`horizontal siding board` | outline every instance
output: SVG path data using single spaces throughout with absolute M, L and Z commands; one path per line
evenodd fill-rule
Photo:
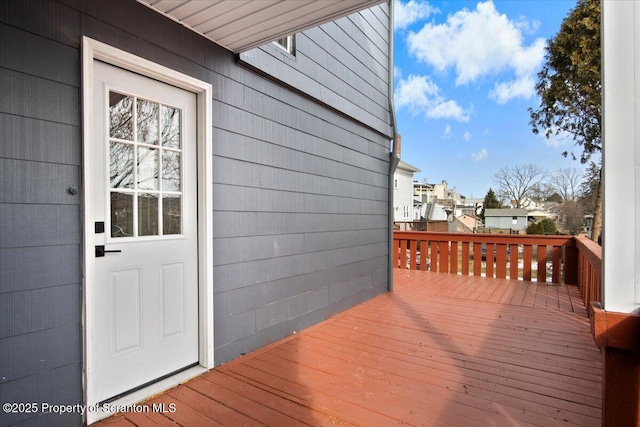
M 215 346 L 218 347 L 256 334 L 256 324 L 255 311 L 249 311 L 247 312 L 240 313 L 224 318 L 216 317 L 216 321 L 214 323 L 214 328 Z M 217 351 L 215 356 L 218 357 Z M 239 354 L 235 354 L 234 357 L 238 355 Z
M 275 190 L 323 195 L 332 195 L 356 199 L 377 200 L 386 201 L 389 193 L 383 188 L 357 182 L 346 181 L 338 179 L 315 175 L 303 172 L 245 162 L 240 160 L 217 157 L 214 161 L 214 183 L 252 187 Z
M 25 403 L 30 402 L 66 405 L 82 404 L 82 369 L 80 363 L 73 363 L 55 369 L 21 378 L 17 380 L 4 383 L 0 383 L 0 392 L 3 402 L 12 402 Z M 81 415 L 78 411 L 73 413 L 60 415 L 55 413 L 41 414 L 24 413 L 16 414 L 2 414 L 2 425 L 16 425 L 34 426 L 41 425 L 45 426 L 60 427 L 78 426 L 82 425 Z
M 241 103 L 231 104 L 225 99 L 219 104 L 214 105 L 214 127 L 231 130 L 239 134 L 258 138 L 269 141 L 274 141 L 269 136 L 277 132 L 278 137 L 287 142 L 306 140 L 312 141 L 319 140 L 329 141 L 348 149 L 367 154 L 372 140 L 384 146 L 388 146 L 388 140 L 379 136 L 375 139 L 359 130 L 348 126 L 346 122 L 336 121 L 336 123 L 327 122 L 322 111 L 319 111 L 317 106 L 310 102 L 302 103 L 298 105 L 285 104 L 277 98 L 265 95 L 259 91 L 238 86 L 236 90 L 245 92 Z M 245 124 L 243 130 L 238 128 L 236 123 Z M 314 149 L 330 149 L 330 145 L 326 147 L 320 146 Z M 247 124 L 254 124 L 250 128 Z M 248 116 L 254 116 L 253 120 Z
M 377 228 L 385 228 L 387 225 L 388 216 L 378 213 L 361 214 L 309 213 L 287 213 L 257 212 L 257 227 L 260 234 L 277 234 L 289 232 L 323 232 L 357 230 Z
M 385 201 L 381 201 L 362 199 L 352 199 L 348 197 L 338 197 L 305 193 L 297 193 L 286 191 L 272 190 L 219 184 L 213 198 L 213 202 L 217 210 L 243 212 L 249 211 L 256 212 L 308 213 L 359 214 L 366 214 L 379 212 L 388 205 Z
M 354 248 L 343 248 L 305 254 L 300 254 L 283 257 L 217 266 L 214 270 L 214 281 L 219 292 L 235 289 L 256 284 L 304 274 L 325 269 L 330 269 L 386 255 L 388 249 L 386 243 L 365 245 Z
M 81 177 L 79 167 L 74 165 L 61 165 L 49 163 L 7 159 L 0 158 L 0 203 L 16 203 L 65 204 L 80 205 L 80 194 L 70 195 L 67 190 L 71 185 L 80 188 Z
M 3 293 L 72 284 L 81 282 L 81 268 L 79 264 L 81 257 L 80 245 L 32 247 L 0 249 L 0 294 Z
M 0 146 L 0 158 L 6 158 L 46 162 L 69 165 L 80 165 L 81 142 L 80 127 L 8 114 L 0 113 L 0 138 L 2 142 Z
M 71 323 L 79 325 L 80 321 L 81 291 L 80 283 L 63 286 L 0 294 L 0 338 L 4 338 L 48 329 Z
M 27 2 L 20 0 L 5 0 L 0 3 L 0 21 L 47 39 L 53 40 L 74 47 L 78 48 L 80 43 L 80 14 L 75 10 L 58 2 L 43 0 L 32 0 Z
M 287 235 L 257 236 L 220 239 L 214 239 L 213 250 L 217 255 L 214 260 L 214 265 L 220 265 L 281 257 L 303 253 L 305 245 L 303 234 L 289 234 Z
M 4 68 L 0 68 L 0 91 L 3 95 L 0 99 L 0 113 L 6 113 L 72 125 L 80 125 L 79 108 L 79 89 L 75 87 L 28 75 Z
M 312 291 L 318 288 L 318 284 L 331 287 L 333 284 L 373 275 L 375 285 L 380 284 L 386 285 L 386 269 L 383 257 L 364 260 L 330 269 L 320 270 L 298 276 L 288 277 L 215 293 L 214 303 L 217 318 L 225 318 L 237 314 L 257 309 L 294 296 L 298 294 Z
M 79 205 L 45 205 L 23 204 L 0 204 L 0 244 L 0 248 L 28 247 L 33 246 L 55 246 L 71 244 L 80 244 L 81 238 L 81 222 Z
M 246 105 L 237 103 L 239 99 L 248 100 L 244 94 L 246 90 L 255 91 L 277 102 L 280 109 L 285 105 L 304 112 L 322 121 L 311 121 L 314 126 L 311 130 L 311 134 L 327 138 L 327 131 L 333 132 L 335 128 L 326 126 L 326 124 L 332 124 L 356 137 L 378 144 L 388 149 L 389 145 L 389 138 L 381 135 L 373 130 L 362 126 L 361 124 L 342 115 L 335 114 L 335 112 L 323 105 L 315 102 L 294 91 L 283 90 L 282 86 L 251 72 L 247 72 L 243 67 L 229 68 L 230 74 L 224 75 L 220 74 L 215 76 L 213 95 L 215 101 L 235 106 L 242 109 Z M 227 91 L 216 90 L 216 85 L 226 87 Z M 214 113 L 214 125 L 221 122 Z M 219 80 L 227 80 L 224 84 L 215 83 Z M 279 120 L 280 115 L 276 115 L 275 120 Z M 232 96 L 227 96 L 227 92 L 231 92 Z M 259 110 L 260 115 L 265 113 Z M 223 64 L 227 61 L 219 61 Z
M 274 167 L 332 178 L 339 180 L 360 183 L 365 183 L 385 189 L 388 184 L 388 176 L 383 167 L 384 163 L 374 159 L 376 169 L 371 169 L 358 166 L 304 152 L 302 146 L 299 150 L 268 143 L 260 143 L 250 138 L 234 133 L 213 131 L 218 138 L 213 150 L 215 156 L 227 157 L 251 163 L 262 164 Z
M 304 51 L 299 52 L 298 59 L 301 64 L 309 68 L 314 68 L 318 70 L 316 75 L 309 77 L 320 79 L 331 79 L 331 87 L 333 91 L 355 101 L 360 105 L 366 105 L 369 112 L 383 121 L 388 113 L 388 97 L 383 91 L 387 89 L 386 82 L 374 85 L 380 78 L 353 57 L 346 55 L 339 57 L 334 56 L 328 51 L 320 47 L 312 40 L 308 40 Z M 361 68 L 362 74 L 354 74 L 350 66 Z
M 45 39 L 28 32 L 0 23 L 0 62 L 0 67 L 5 68 L 73 86 L 79 86 L 80 82 L 79 55 L 78 49 L 49 39 Z
M 390 135 L 389 121 L 388 117 L 384 119 L 377 117 L 372 113 L 363 107 L 363 105 L 354 100 L 343 97 L 342 94 L 335 92 L 333 88 L 324 86 L 319 82 L 315 81 L 301 71 L 293 69 L 288 69 L 286 73 L 279 70 L 282 62 L 272 56 L 261 48 L 257 48 L 257 52 L 253 54 L 251 65 L 255 66 L 268 74 L 276 75 L 278 79 L 283 81 L 295 88 L 316 98 L 335 109 L 342 112 L 374 129 L 384 135 Z M 241 53 L 241 59 L 246 62 L 249 58 Z
M 224 238 L 214 238 L 213 252 L 217 254 L 214 265 L 220 265 L 270 259 L 285 256 L 318 252 L 335 249 L 350 248 L 356 248 L 360 246 L 386 242 L 386 228 L 385 229 L 371 230 L 305 233 L 277 235 L 255 236 Z
M 58 327 L 42 330 L 32 333 L 14 336 L 9 338 L 0 339 L 0 352 L 3 356 L 0 360 L 0 384 L 12 381 L 38 373 L 43 373 L 67 365 L 81 363 L 82 335 L 81 325 L 77 323 L 69 323 Z
M 185 45 L 186 50 L 169 51 L 166 46 L 174 43 L 169 41 L 164 45 L 162 40 L 151 39 L 139 30 L 134 33 L 121 31 L 116 24 L 106 22 L 93 16 L 82 15 L 82 34 L 102 42 L 175 70 L 205 81 L 211 80 L 211 71 L 206 69 L 203 64 L 203 58 L 192 58 L 188 51 L 192 45 Z M 192 32 L 172 21 L 168 20 L 172 28 L 164 27 L 166 32 L 165 37 L 171 37 L 175 35 L 178 40 L 184 31 L 188 37 L 193 36 Z M 204 56 L 204 50 L 201 38 L 196 35 L 197 50 L 201 53 L 195 55 L 199 57 Z M 146 12 L 156 15 L 153 11 L 147 10 Z M 143 20 L 141 27 L 146 28 Z M 126 13 L 127 8 L 121 8 Z M 141 5 L 142 9 L 149 9 Z
M 78 37 L 74 46 L 79 46 L 79 34 L 89 35 L 98 39 L 106 37 L 112 39 L 103 41 L 109 43 L 119 38 L 126 42 L 125 46 L 140 50 L 130 52 L 140 55 L 149 55 L 153 50 L 148 44 L 146 48 L 141 44 L 134 43 L 135 38 L 145 43 L 151 41 L 156 48 L 160 47 L 164 50 L 178 53 L 190 62 L 204 65 L 203 47 L 208 41 L 199 35 L 163 15 L 153 12 L 147 7 L 139 3 L 126 0 L 113 0 L 107 3 L 97 2 L 88 2 L 81 0 L 58 0 L 65 7 L 75 12 L 80 18 L 79 22 Z

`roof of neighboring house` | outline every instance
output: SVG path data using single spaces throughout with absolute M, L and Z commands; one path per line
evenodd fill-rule
M 398 169 L 402 169 L 407 171 L 416 173 L 421 171 L 417 168 L 401 160 L 400 160 L 397 167 Z
M 528 212 L 528 216 L 537 217 L 550 217 L 551 215 L 549 212 L 540 210 L 536 210 Z
M 505 217 L 522 216 L 527 217 L 528 213 L 526 209 L 513 209 L 506 208 L 502 209 L 485 209 L 485 217 Z

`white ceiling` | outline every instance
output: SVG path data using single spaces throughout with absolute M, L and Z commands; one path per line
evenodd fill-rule
M 137 0 L 141 3 L 165 15 L 233 52 L 238 53 L 269 43 L 285 36 L 302 31 L 376 5 L 387 0 Z

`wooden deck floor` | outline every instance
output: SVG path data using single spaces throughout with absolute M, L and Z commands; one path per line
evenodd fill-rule
M 590 335 L 585 309 L 575 288 L 571 287 L 403 270 L 395 270 L 395 292 L 379 296 L 315 326 L 232 361 L 155 398 L 151 402 L 177 405 L 175 413 L 120 414 L 103 421 L 101 425 L 120 426 L 182 425 L 187 426 L 295 425 L 420 426 L 599 426 L 601 414 L 601 356 Z

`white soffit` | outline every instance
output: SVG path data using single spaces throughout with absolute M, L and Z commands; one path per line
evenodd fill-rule
M 235 53 L 239 53 L 263 45 L 281 38 L 357 12 L 387 1 L 385 0 L 136 0 L 165 15 Z

